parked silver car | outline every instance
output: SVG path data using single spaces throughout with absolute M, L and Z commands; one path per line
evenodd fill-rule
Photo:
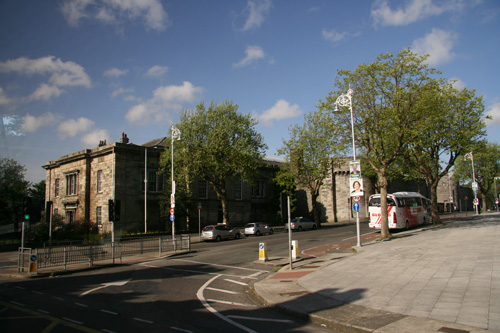
M 254 222 L 256 223 L 249 223 L 245 225 L 245 227 L 244 232 L 245 236 L 254 235 L 258 236 L 266 234 L 272 235 L 274 233 L 274 229 L 266 224 L 264 223 L 258 222 Z
M 291 220 L 291 230 L 294 231 L 294 230 L 299 231 L 310 229 L 315 230 L 317 227 L 316 223 L 306 218 L 300 217 L 301 218 L 296 218 Z M 286 223 L 285 226 L 285 230 L 288 230 L 288 223 Z
M 205 241 L 220 241 L 224 239 L 238 239 L 241 237 L 241 233 L 239 229 L 231 227 L 230 225 L 224 224 L 219 224 L 217 225 L 208 225 L 203 228 L 201 236 L 201 239 Z

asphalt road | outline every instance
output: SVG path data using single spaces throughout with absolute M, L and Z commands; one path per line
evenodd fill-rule
M 323 329 L 262 306 L 251 296 L 252 284 L 275 271 L 273 266 L 258 262 L 258 245 L 265 241 L 270 257 L 288 257 L 288 235 L 282 231 L 270 236 L 251 237 L 214 243 L 192 244 L 195 252 L 177 257 L 146 262 L 128 266 L 120 266 L 53 278 L 43 278 L 19 281 L 0 285 L 0 304 L 3 309 L 0 325 L 1 332 L 23 331 L 42 332 L 135 332 L 139 331 L 160 332 L 258 332 L 270 331 L 315 332 Z M 343 227 L 323 228 L 315 231 L 293 232 L 293 239 L 299 241 L 299 249 L 319 248 L 323 245 L 354 237 L 356 233 L 355 224 Z M 367 224 L 362 224 L 362 233 L 368 232 Z

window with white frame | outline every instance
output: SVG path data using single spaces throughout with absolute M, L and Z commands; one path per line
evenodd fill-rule
M 255 186 L 252 187 L 252 197 L 257 198 L 265 198 L 266 194 L 266 182 L 263 180 L 257 180 Z
M 74 173 L 66 175 L 66 195 L 75 195 L 77 194 L 78 182 L 78 175 L 77 173 Z
M 98 227 L 102 227 L 102 207 L 100 206 L 98 206 L 96 210 L 96 222 Z
M 198 198 L 201 199 L 207 199 L 208 197 L 208 182 L 205 180 L 198 180 Z
M 103 176 L 103 172 L 102 170 L 98 170 L 97 173 L 97 191 L 98 193 L 102 193 L 102 186 Z
M 56 177 L 54 186 L 55 190 L 55 197 L 59 197 L 59 191 L 60 181 L 58 177 L 57 179 Z

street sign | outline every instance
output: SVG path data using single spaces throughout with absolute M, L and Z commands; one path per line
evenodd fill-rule
M 359 203 L 357 202 L 356 201 L 353 205 L 353 210 L 356 212 L 358 212 L 360 207 Z
M 361 197 L 359 196 L 354 196 L 353 199 L 354 203 L 355 201 L 356 203 L 361 201 Z
M 170 211 L 170 215 L 174 215 L 175 212 L 173 207 L 172 209 L 171 207 Z
M 175 219 L 175 215 L 171 214 L 170 217 L 170 221 L 172 221 L 172 223 Z

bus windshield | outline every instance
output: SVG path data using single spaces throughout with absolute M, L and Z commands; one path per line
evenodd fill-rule
M 381 198 L 372 198 L 369 203 L 369 206 L 379 207 L 381 206 L 380 199 Z M 395 201 L 393 199 L 389 198 L 387 198 L 387 206 L 396 206 Z

